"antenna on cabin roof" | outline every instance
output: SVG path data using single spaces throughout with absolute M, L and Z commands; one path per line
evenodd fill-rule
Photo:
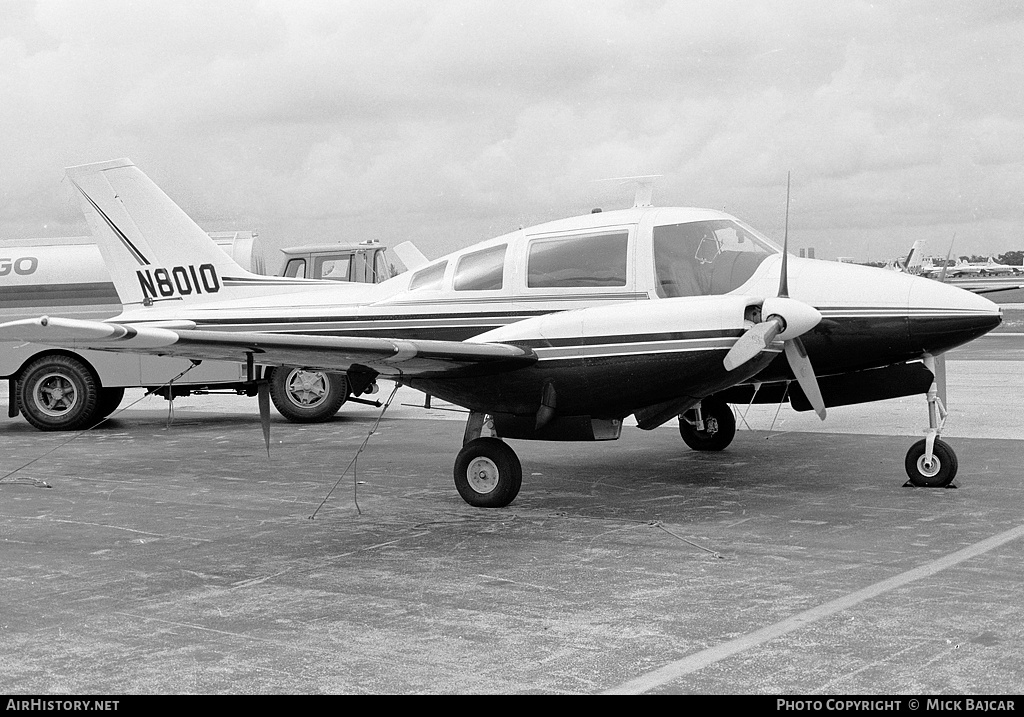
M 596 180 L 594 181 L 613 181 L 621 183 L 620 184 L 635 183 L 636 189 L 633 207 L 652 207 L 653 185 L 655 181 L 664 175 L 643 175 L 638 176 L 611 178 Z

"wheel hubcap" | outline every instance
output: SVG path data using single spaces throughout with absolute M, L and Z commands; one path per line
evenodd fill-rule
M 941 463 L 937 456 L 933 455 L 931 461 L 926 460 L 926 458 L 923 454 L 917 461 L 917 469 L 922 476 L 930 478 L 935 476 L 941 471 Z
M 479 457 L 472 461 L 467 468 L 467 479 L 470 486 L 476 493 L 485 494 L 491 492 L 497 487 L 499 480 L 499 472 L 495 463 L 486 457 Z
M 319 372 L 313 372 L 296 369 L 291 372 L 286 380 L 287 392 L 292 402 L 301 407 L 314 407 L 326 400 L 329 390 L 327 376 Z
M 52 417 L 59 417 L 68 413 L 77 404 L 77 392 L 73 383 L 61 374 L 48 374 L 37 382 L 33 395 L 36 405 L 41 412 Z

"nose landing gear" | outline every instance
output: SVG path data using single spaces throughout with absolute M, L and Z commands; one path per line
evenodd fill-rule
M 941 396 L 939 385 L 942 384 L 944 394 L 944 364 L 941 357 L 938 363 L 932 354 L 925 354 L 923 358 L 925 366 L 936 376 L 927 393 L 929 425 L 925 432 L 926 437 L 912 445 L 905 458 L 905 468 L 910 480 L 907 485 L 918 487 L 949 487 L 956 475 L 958 467 L 957 457 L 953 449 L 939 438 L 948 414 Z

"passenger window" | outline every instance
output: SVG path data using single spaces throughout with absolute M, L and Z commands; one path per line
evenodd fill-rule
M 503 285 L 503 279 L 505 256 L 507 245 L 502 245 L 462 256 L 457 266 L 454 281 L 454 290 L 461 291 L 500 290 Z
M 572 287 L 621 287 L 627 284 L 626 272 L 628 231 L 618 231 L 613 233 L 535 241 L 531 244 L 529 252 L 527 286 L 533 288 Z
M 305 278 L 306 263 L 304 259 L 291 259 L 287 264 L 285 271 L 284 276 L 296 278 Z
M 414 275 L 410 282 L 410 290 L 431 289 L 441 289 L 443 280 L 447 265 L 447 261 L 445 261 L 422 270 Z

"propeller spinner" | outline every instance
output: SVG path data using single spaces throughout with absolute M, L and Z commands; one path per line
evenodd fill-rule
M 746 331 L 727 353 L 723 361 L 726 370 L 731 371 L 751 360 L 767 349 L 776 340 L 784 340 L 784 351 L 791 369 L 814 410 L 821 420 L 826 419 L 826 409 L 814 371 L 800 337 L 815 327 L 822 319 L 820 312 L 812 306 L 789 297 L 788 278 L 788 230 L 789 178 L 787 175 L 787 199 L 786 222 L 778 297 L 769 297 L 762 302 L 761 313 L 764 319 Z

